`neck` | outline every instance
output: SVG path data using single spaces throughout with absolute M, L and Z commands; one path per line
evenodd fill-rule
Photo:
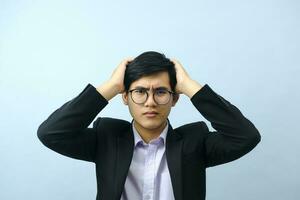
M 166 126 L 167 125 L 167 121 L 164 123 L 159 127 L 155 129 L 146 129 L 140 125 L 138 123 L 134 122 L 134 126 L 135 128 L 138 132 L 138 133 L 145 142 L 148 143 L 153 139 L 158 138 L 156 137 L 160 137 L 159 136 Z

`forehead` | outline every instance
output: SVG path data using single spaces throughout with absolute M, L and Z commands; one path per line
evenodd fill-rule
M 168 72 L 159 72 L 154 74 L 153 74 L 142 77 L 139 79 L 135 81 L 131 84 L 130 88 L 134 88 L 138 86 L 139 86 L 147 88 L 152 88 L 150 87 L 156 88 L 161 87 L 165 87 L 170 89 L 170 84 Z

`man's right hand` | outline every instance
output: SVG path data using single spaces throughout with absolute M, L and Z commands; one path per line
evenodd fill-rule
M 125 90 L 124 85 L 124 78 L 126 67 L 127 64 L 135 58 L 130 57 L 125 59 L 124 59 L 113 72 L 109 80 L 104 83 L 95 89 L 108 101 L 118 94 L 123 92 Z

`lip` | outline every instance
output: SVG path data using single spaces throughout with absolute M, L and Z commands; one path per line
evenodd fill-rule
M 154 111 L 148 111 L 150 112 L 145 112 L 144 115 L 148 117 L 155 117 L 158 113 Z

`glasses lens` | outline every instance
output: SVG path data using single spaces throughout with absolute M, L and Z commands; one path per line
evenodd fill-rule
M 156 102 L 159 104 L 167 104 L 169 101 L 170 97 L 170 93 L 166 90 L 159 90 L 155 91 L 154 97 Z
M 171 95 L 169 91 L 168 90 L 160 89 L 155 91 L 154 92 L 154 99 L 156 103 L 161 105 L 166 104 L 169 102 Z M 148 94 L 146 90 L 140 89 L 136 89 L 131 92 L 132 98 L 133 101 L 138 104 L 142 104 L 146 102 L 148 97 Z
M 134 102 L 139 104 L 144 103 L 147 99 L 147 94 L 145 90 L 144 90 L 136 89 L 138 90 L 133 90 L 131 94 L 132 94 L 132 98 Z

